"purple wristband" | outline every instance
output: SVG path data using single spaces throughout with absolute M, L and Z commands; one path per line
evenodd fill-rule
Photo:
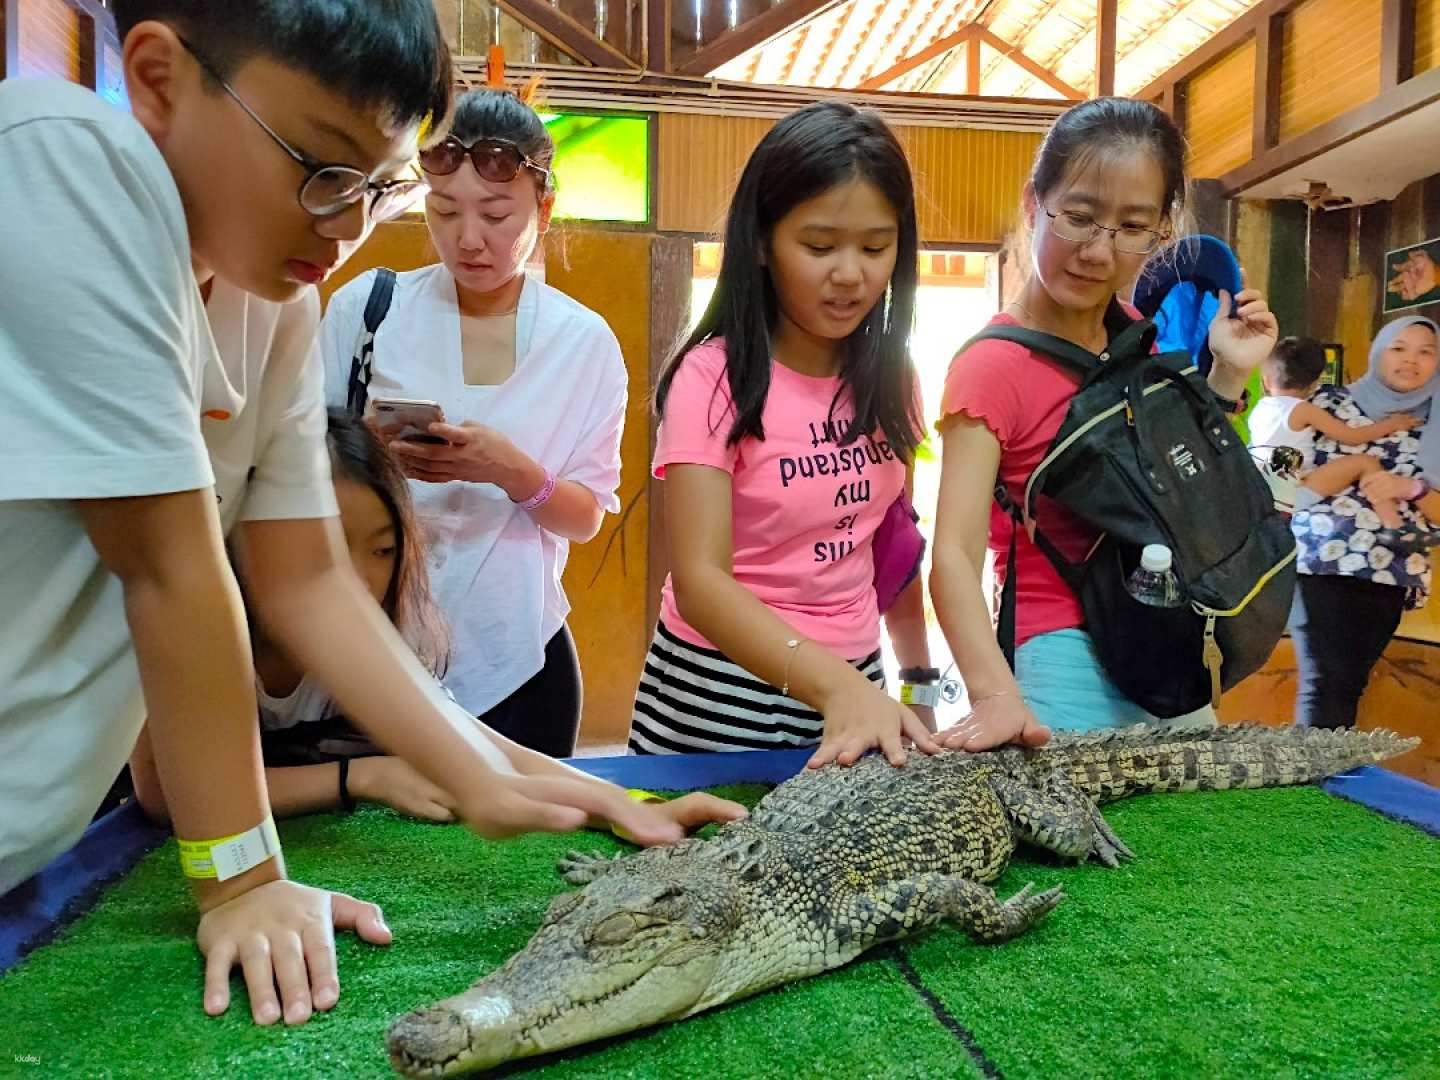
M 545 479 L 539 490 L 531 497 L 520 504 L 521 509 L 527 511 L 533 511 L 544 505 L 552 497 L 557 482 L 555 476 L 545 469 Z

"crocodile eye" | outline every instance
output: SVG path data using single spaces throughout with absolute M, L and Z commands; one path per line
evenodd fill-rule
M 625 943 L 641 928 L 633 915 L 623 912 L 607 917 L 588 935 L 589 943 L 601 945 L 620 945 Z

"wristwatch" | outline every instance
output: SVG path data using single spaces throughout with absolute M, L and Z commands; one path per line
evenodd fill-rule
M 1241 397 L 1237 400 L 1228 398 L 1211 389 L 1212 394 L 1221 411 L 1229 415 L 1241 415 L 1248 410 L 1250 403 L 1250 392 L 1248 387 L 1243 389 Z

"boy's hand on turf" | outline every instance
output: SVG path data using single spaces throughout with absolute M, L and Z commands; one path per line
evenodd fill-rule
M 230 971 L 238 964 L 243 970 L 255 1023 L 267 1026 L 282 1018 L 290 1025 L 305 1023 L 315 1010 L 329 1010 L 340 996 L 334 941 L 334 929 L 352 930 L 370 944 L 387 945 L 393 938 L 379 907 L 340 893 L 332 893 L 283 879 L 262 884 L 203 914 L 199 924 L 196 942 L 206 958 L 204 1005 L 207 1014 L 219 1015 L 228 1009 Z

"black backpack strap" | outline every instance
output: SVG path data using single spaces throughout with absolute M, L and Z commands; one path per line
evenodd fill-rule
M 347 394 L 347 411 L 357 417 L 364 413 L 368 397 L 368 387 L 371 382 L 375 335 L 389 312 L 397 278 L 396 271 L 382 267 L 377 270 L 363 315 L 363 326 L 353 354 Z
M 983 340 L 1002 340 L 1014 343 L 1053 359 L 1079 375 L 1087 387 L 1101 372 L 1108 370 L 1107 363 L 1112 356 L 1136 359 L 1150 355 L 1156 332 L 1154 324 L 1145 319 L 1133 320 L 1118 303 L 1112 303 L 1104 316 L 1110 343 L 1104 355 L 1098 355 L 1066 339 L 1024 327 L 996 324 L 986 326 L 965 343 L 960 352 Z
M 1002 589 L 997 621 L 997 639 L 1008 664 L 1013 672 L 1015 665 L 1016 633 L 1016 572 L 1018 533 L 1026 527 L 1024 515 L 1003 482 L 997 478 L 994 494 L 994 501 L 1012 521 L 1012 532 L 1007 553 L 1005 580 Z M 1038 549 L 1045 555 L 1063 581 L 1078 597 L 1083 580 L 1083 568 L 1070 562 L 1036 526 L 1028 529 L 1029 534 Z

